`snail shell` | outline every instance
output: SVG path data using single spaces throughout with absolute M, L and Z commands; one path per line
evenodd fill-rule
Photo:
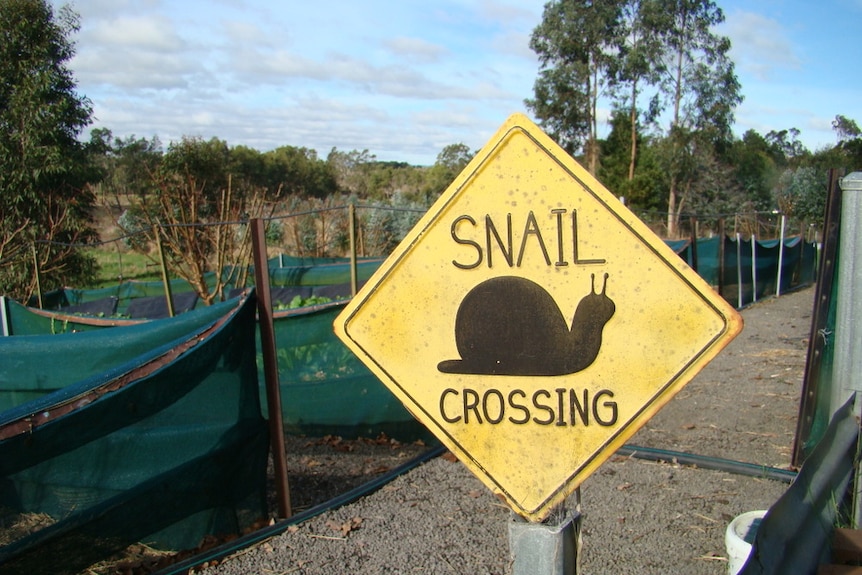
M 604 326 L 615 313 L 615 304 L 606 294 L 608 274 L 605 274 L 602 291 L 596 294 L 593 275 L 591 292 L 579 302 L 570 327 L 551 295 L 540 285 L 525 278 L 514 276 L 503 276 L 487 280 L 474 287 L 463 299 L 456 314 L 455 331 L 456 346 L 461 358 L 438 363 L 438 370 L 445 373 L 500 375 L 560 375 L 573 373 L 583 370 L 595 361 L 601 346 Z

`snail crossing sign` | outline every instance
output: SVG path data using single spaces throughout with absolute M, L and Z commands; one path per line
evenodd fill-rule
M 739 314 L 607 190 L 526 117 L 513 114 L 440 197 L 334 322 L 336 333 L 408 409 L 519 515 L 539 522 L 624 443 L 743 328 Z

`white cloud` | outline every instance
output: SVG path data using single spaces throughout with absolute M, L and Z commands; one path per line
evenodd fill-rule
M 109 49 L 127 49 L 144 50 L 168 53 L 186 50 L 188 45 L 173 29 L 173 23 L 167 18 L 160 16 L 122 16 L 109 20 L 100 20 L 92 27 L 87 30 L 83 40 L 101 45 Z
M 739 68 L 752 74 L 759 80 L 769 80 L 778 69 L 787 70 L 795 70 L 800 68 L 801 62 L 796 53 L 794 44 L 790 41 L 781 25 L 776 21 L 756 13 L 744 11 L 733 11 L 726 19 L 724 32 L 732 41 L 732 56 Z
M 541 19 L 543 2 L 533 2 L 532 8 L 525 7 L 525 3 L 528 7 L 531 2 L 510 3 L 497 0 L 481 0 L 479 3 L 479 11 L 482 16 L 491 20 L 498 22 L 504 26 L 509 28 L 513 27 L 520 28 L 526 23 L 538 24 L 539 20 Z
M 168 54 L 147 52 L 103 50 L 105 51 L 83 51 L 72 61 L 80 82 L 105 86 L 110 89 L 133 93 L 145 90 L 163 90 L 186 89 L 196 86 L 201 87 L 212 84 L 207 73 L 200 64 L 180 54 Z
M 511 112 L 524 111 L 523 99 L 531 97 L 539 63 L 529 46 L 530 33 L 540 21 L 545 0 L 440 0 L 430 5 L 382 0 L 349 3 L 325 0 L 310 4 L 233 0 L 74 0 L 74 9 L 81 14 L 81 32 L 76 35 L 78 54 L 71 64 L 81 92 L 93 100 L 98 127 L 110 128 L 116 135 L 158 136 L 165 144 L 184 135 L 221 138 L 232 145 L 244 144 L 263 150 L 286 144 L 314 148 L 324 156 L 331 148 L 368 150 L 379 158 L 429 164 L 444 146 L 459 142 L 478 149 Z M 861 0 L 836 0 L 829 15 L 774 0 L 728 0 L 728 21 L 718 30 L 732 39 L 734 59 L 746 99 L 737 112 L 738 128 L 760 131 L 799 127 L 806 139 L 833 138 L 828 124 L 837 112 L 859 120 L 858 82 L 851 44 L 839 45 L 847 35 L 825 37 L 820 30 L 851 21 Z M 51 0 L 57 7 L 68 0 Z M 816 95 L 809 88 L 822 87 Z
M 384 39 L 383 44 L 390 52 L 406 60 L 419 63 L 426 63 L 437 62 L 449 52 L 445 47 L 427 41 L 423 39 L 413 37 L 397 36 L 392 38 Z

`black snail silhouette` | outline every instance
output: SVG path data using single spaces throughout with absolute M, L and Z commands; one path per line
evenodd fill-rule
M 604 283 L 601 293 L 595 292 L 595 276 L 593 273 L 591 292 L 579 302 L 570 328 L 552 297 L 543 287 L 528 279 L 512 276 L 497 277 L 478 284 L 463 299 L 456 314 L 455 332 L 456 346 L 462 359 L 446 360 L 438 363 L 438 370 L 445 373 L 549 376 L 575 373 L 586 368 L 594 362 L 602 343 L 602 332 L 605 325 L 615 313 L 615 304 L 606 294 L 608 274 L 604 274 Z

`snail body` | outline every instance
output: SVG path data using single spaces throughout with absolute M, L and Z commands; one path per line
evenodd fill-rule
M 514 276 L 505 276 L 489 279 L 475 286 L 463 299 L 456 314 L 455 331 L 456 346 L 462 359 L 441 361 L 437 370 L 446 373 L 483 374 L 492 375 L 559 375 L 575 373 L 584 369 L 593 363 L 601 347 L 603 327 L 615 313 L 615 304 L 606 294 L 608 274 L 605 274 L 602 292 L 596 293 L 594 284 L 590 293 L 580 300 L 570 326 L 552 297 L 542 286 L 528 279 Z

